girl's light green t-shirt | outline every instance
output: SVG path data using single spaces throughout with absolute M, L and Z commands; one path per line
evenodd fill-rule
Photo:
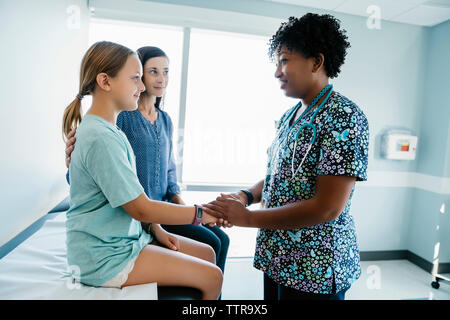
M 71 156 L 71 161 L 69 169 L 70 183 L 70 208 L 67 214 L 66 228 L 67 236 L 66 240 L 68 265 L 73 270 L 78 270 L 81 283 L 94 286 L 99 286 L 115 277 L 153 238 L 143 230 L 140 222 L 132 218 L 121 206 L 137 198 L 144 191 L 136 175 L 135 160 L 134 154 L 125 134 L 112 124 L 100 117 L 92 115 L 85 115 L 76 132 L 76 144 Z

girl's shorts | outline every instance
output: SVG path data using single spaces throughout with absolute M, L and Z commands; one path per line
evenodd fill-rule
M 116 288 L 121 288 L 123 284 L 127 281 L 129 273 L 133 270 L 134 264 L 137 257 L 136 257 L 131 260 L 121 272 L 112 279 L 101 285 L 101 287 Z

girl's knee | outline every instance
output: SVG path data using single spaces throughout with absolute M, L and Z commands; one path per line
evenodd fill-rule
M 214 265 L 211 265 L 208 269 L 207 275 L 205 275 L 205 285 L 207 286 L 206 290 L 213 296 L 215 296 L 214 299 L 216 299 L 220 294 L 222 288 L 223 280 L 223 275 L 221 269 Z
M 206 260 L 212 263 L 212 264 L 216 264 L 216 253 L 213 248 L 209 245 L 205 245 L 204 253 L 205 255 L 205 260 Z
M 223 280 L 223 275 L 222 271 L 219 267 L 215 266 L 213 267 L 215 267 L 215 271 L 214 271 L 216 279 L 217 279 L 217 288 L 216 286 L 217 292 L 217 298 L 219 297 L 222 290 Z
M 209 244 L 200 242 L 197 241 L 196 246 L 196 251 L 197 253 L 195 254 L 197 257 L 214 264 L 216 263 L 216 254 L 214 250 Z

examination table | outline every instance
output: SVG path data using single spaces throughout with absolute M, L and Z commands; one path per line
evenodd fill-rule
M 156 283 L 152 283 L 126 287 L 122 289 L 90 287 L 79 283 L 73 283 L 71 275 L 77 271 L 67 267 L 65 237 L 65 213 L 69 208 L 69 201 L 68 197 L 51 211 L 7 243 L 0 247 L 0 300 L 27 300 L 44 299 L 67 300 L 88 299 L 97 300 L 114 299 L 157 300 L 197 300 L 201 298 L 201 292 L 197 289 L 185 287 L 158 287 Z

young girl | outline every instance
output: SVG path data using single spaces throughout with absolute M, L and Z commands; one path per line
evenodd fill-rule
M 67 215 L 67 264 L 79 266 L 81 282 L 88 285 L 120 288 L 125 286 L 156 282 L 161 286 L 188 286 L 201 290 L 204 299 L 217 299 L 221 290 L 222 272 L 215 264 L 215 255 L 211 247 L 177 235 L 177 241 L 157 224 L 180 224 L 221 223 L 221 219 L 202 213 L 201 206 L 190 207 L 150 200 L 146 195 L 136 175 L 135 157 L 126 136 L 116 126 L 116 119 L 121 110 L 135 110 L 140 94 L 145 88 L 141 80 L 142 66 L 135 52 L 121 45 L 109 42 L 97 42 L 89 48 L 81 63 L 79 93 L 74 101 L 65 109 L 63 121 L 63 132 L 66 138 L 72 128 L 79 124 L 76 135 L 77 145 L 71 156 L 69 171 L 71 185 L 70 190 L 71 205 Z M 81 122 L 81 98 L 89 94 L 93 96 L 92 105 Z M 152 234 L 144 232 L 139 221 L 156 224 Z M 161 242 L 168 246 L 172 243 L 178 243 L 177 251 L 161 247 Z

